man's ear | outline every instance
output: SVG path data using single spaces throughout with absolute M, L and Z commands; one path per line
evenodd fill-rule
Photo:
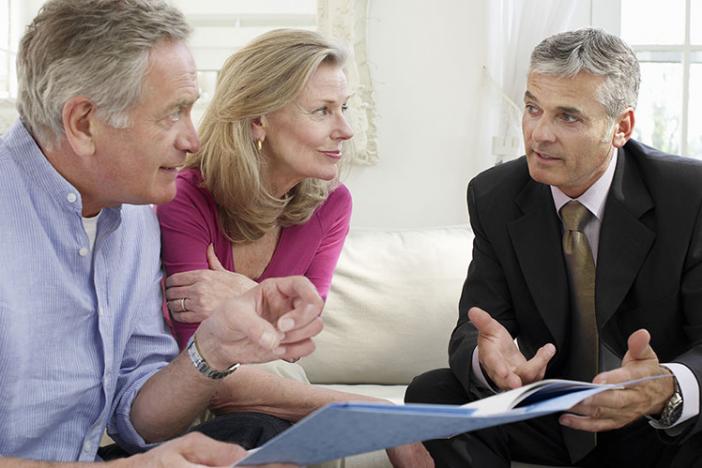
M 265 116 L 261 116 L 252 120 L 251 124 L 251 128 L 252 136 L 254 141 L 265 141 L 267 121 Z
M 82 156 L 91 156 L 95 151 L 95 147 L 96 115 L 95 105 L 87 98 L 82 96 L 75 96 L 70 99 L 64 104 L 62 114 L 63 124 L 67 142 L 76 154 Z
M 618 118 L 615 124 L 615 130 L 613 136 L 612 145 L 617 148 L 623 147 L 631 137 L 633 132 L 635 121 L 635 113 L 633 108 L 627 108 Z

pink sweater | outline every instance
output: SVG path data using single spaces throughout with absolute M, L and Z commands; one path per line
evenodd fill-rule
M 208 245 L 212 242 L 216 254 L 223 266 L 230 271 L 236 271 L 233 258 L 231 244 L 218 226 L 216 205 L 211 193 L 199 186 L 202 179 L 199 171 L 195 169 L 185 169 L 177 176 L 177 194 L 174 200 L 157 208 L 162 238 L 162 257 L 167 275 L 185 271 L 208 268 L 206 253 Z M 267 278 L 295 275 L 304 275 L 315 285 L 320 295 L 326 299 L 330 286 L 332 275 L 348 232 L 352 206 L 351 194 L 344 185 L 339 185 L 315 211 L 310 219 L 304 224 L 282 228 L 273 256 L 260 277 L 252 279 L 259 282 Z M 172 325 L 181 349 L 199 325 L 173 321 Z

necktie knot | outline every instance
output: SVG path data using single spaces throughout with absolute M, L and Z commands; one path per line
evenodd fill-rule
M 570 231 L 576 231 L 583 232 L 585 225 L 592 215 L 586 207 L 576 200 L 572 200 L 563 206 L 560 211 L 561 217 L 566 229 Z

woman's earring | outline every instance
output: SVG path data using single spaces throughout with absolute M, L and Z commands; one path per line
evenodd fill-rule
M 256 146 L 258 151 L 261 152 L 262 148 L 262 140 L 260 139 L 259 138 L 256 142 Z

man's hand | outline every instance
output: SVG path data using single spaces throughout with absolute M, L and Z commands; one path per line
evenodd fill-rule
M 663 378 L 645 382 L 620 390 L 609 390 L 587 399 L 570 410 L 573 414 L 563 414 L 560 419 L 561 424 L 576 429 L 593 432 L 597 432 L 621 428 L 642 416 L 659 414 L 674 392 L 673 378 Z M 668 369 L 660 366 L 657 356 L 650 345 L 650 335 L 646 329 L 639 329 L 628 337 L 628 350 L 624 357 L 621 368 L 597 375 L 592 382 L 599 383 L 618 383 L 630 380 L 670 373 Z
M 202 322 L 196 333 L 198 346 L 203 357 L 216 369 L 224 369 L 234 362 L 245 363 L 265 362 L 277 359 L 294 361 L 311 353 L 314 349 L 312 338 L 322 330 L 323 324 L 321 317 L 323 302 L 312 283 L 306 277 L 269 278 L 240 296 L 230 297 L 217 308 L 208 319 Z
M 245 456 L 247 451 L 239 446 L 214 440 L 200 433 L 194 432 L 170 441 L 147 452 L 107 464 L 109 466 L 116 468 L 191 468 L 214 467 L 227 468 Z M 259 468 L 290 468 L 295 465 L 270 464 L 259 466 Z
M 434 468 L 434 462 L 425 447 L 420 443 L 414 443 L 416 444 L 404 445 L 392 448 L 386 450 L 389 459 L 394 468 Z
M 206 319 L 230 297 L 239 295 L 256 286 L 257 283 L 244 275 L 226 270 L 221 264 L 215 253 L 211 243 L 206 251 L 210 270 L 196 270 L 172 274 L 166 281 L 166 296 L 168 308 L 174 320 L 189 323 L 199 323 Z
M 200 433 L 190 433 L 159 446 L 149 451 L 114 463 L 116 468 L 155 468 L 165 467 L 182 468 L 209 467 L 226 467 L 230 466 L 246 454 L 246 450 L 236 445 L 216 441 L 207 437 Z
M 472 307 L 468 313 L 469 318 L 479 333 L 478 340 L 479 358 L 482 369 L 500 390 L 513 389 L 542 379 L 549 361 L 555 354 L 555 346 L 549 343 L 541 347 L 531 359 L 527 360 L 519 350 L 509 332 L 486 312 L 478 307 Z

